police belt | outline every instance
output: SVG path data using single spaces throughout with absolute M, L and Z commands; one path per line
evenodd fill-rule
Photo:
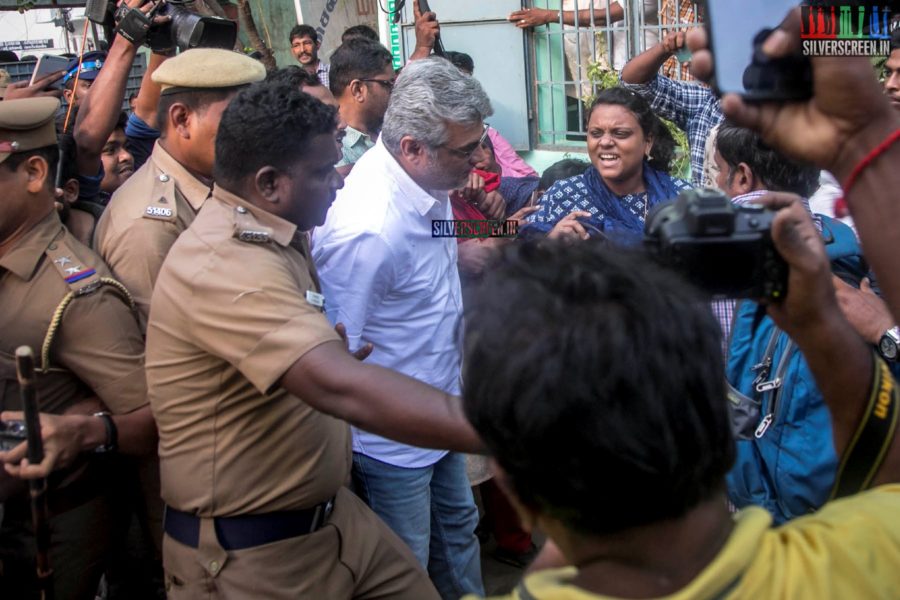
M 326 523 L 333 509 L 334 496 L 330 500 L 308 509 L 293 511 L 283 511 L 267 513 L 213 518 L 215 530 L 218 542 L 224 550 L 237 550 L 254 547 L 315 532 Z M 201 517 L 165 506 L 164 530 L 170 537 L 183 544 L 193 548 L 198 548 Z

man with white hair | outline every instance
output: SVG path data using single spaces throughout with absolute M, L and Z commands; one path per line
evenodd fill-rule
M 356 164 L 330 210 L 324 226 L 315 230 L 313 248 L 330 320 L 345 324 L 351 350 L 372 342 L 375 347 L 368 361 L 399 371 L 452 394 L 460 393 L 461 346 L 458 335 L 462 306 L 455 239 L 432 237 L 432 221 L 453 219 L 447 191 L 464 186 L 474 165 L 484 159 L 482 143 L 487 130 L 483 119 L 492 113 L 491 103 L 479 83 L 442 58 L 434 57 L 409 63 L 397 79 L 378 142 Z M 409 546 L 428 571 L 442 597 L 455 599 L 467 593 L 483 593 L 478 542 L 474 533 L 478 517 L 461 454 L 413 447 L 353 428 L 353 477 L 356 491 Z

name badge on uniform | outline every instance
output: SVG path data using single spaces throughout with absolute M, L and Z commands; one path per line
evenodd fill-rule
M 325 298 L 322 294 L 315 292 L 311 290 L 307 290 L 305 296 L 307 302 L 312 305 L 318 308 L 323 308 L 325 303 Z
M 172 217 L 173 213 L 172 209 L 158 206 L 151 205 L 146 207 L 145 214 L 148 218 L 168 219 Z

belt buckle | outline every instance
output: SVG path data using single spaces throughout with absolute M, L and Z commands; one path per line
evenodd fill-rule
M 312 533 L 318 530 L 325 522 L 333 511 L 334 502 L 334 498 L 327 500 L 326 503 L 318 505 L 315 510 L 311 523 L 309 533 Z

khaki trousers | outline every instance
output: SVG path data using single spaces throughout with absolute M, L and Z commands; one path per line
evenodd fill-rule
M 163 559 L 169 600 L 207 599 L 211 600 L 306 599 L 314 600 L 379 599 L 440 600 L 436 590 L 405 544 L 369 509 L 349 490 L 340 488 L 329 521 L 316 532 L 256 547 L 233 551 L 223 550 L 216 539 L 212 518 L 201 520 L 199 548 L 184 545 L 166 535 L 163 544 Z

